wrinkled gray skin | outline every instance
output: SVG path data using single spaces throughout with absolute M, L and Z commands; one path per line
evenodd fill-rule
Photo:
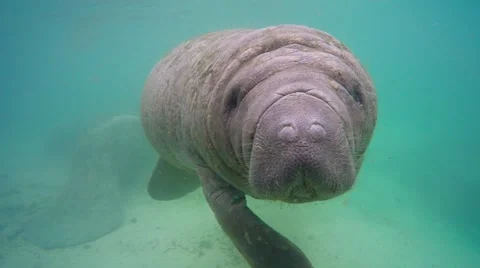
M 252 267 L 270 267 L 267 265 L 281 265 L 276 267 L 311 267 L 305 257 L 305 264 L 279 262 L 264 260 L 278 258 L 279 252 L 267 251 L 248 252 L 251 242 L 244 244 L 238 240 L 242 234 L 231 234 L 232 221 L 217 206 L 242 206 L 246 211 L 243 219 L 250 217 L 255 221 L 260 222 L 244 203 L 244 194 L 259 199 L 278 200 L 290 203 L 301 203 L 329 199 L 348 191 L 353 185 L 363 162 L 363 157 L 372 136 L 377 116 L 377 99 L 371 79 L 360 63 L 345 46 L 329 34 L 307 27 L 292 25 L 280 25 L 261 29 L 242 29 L 214 32 L 181 44 L 156 65 L 146 81 L 142 102 L 141 116 L 146 135 L 161 157 L 150 181 L 149 192 L 152 197 L 161 200 L 163 195 L 171 194 L 170 184 L 185 184 L 185 180 L 199 181 L 197 176 L 178 181 L 169 173 L 160 174 L 159 169 L 168 166 L 177 171 L 197 171 L 206 197 L 220 224 Z M 227 201 L 214 197 L 218 192 L 233 196 Z M 216 190 L 206 186 L 205 181 L 215 181 L 218 186 Z M 279 234 L 269 241 L 276 244 L 284 238 Z M 302 256 L 300 249 L 292 249 L 293 255 Z M 195 186 L 186 186 L 183 194 L 191 190 Z M 263 234 L 258 229 L 256 235 Z

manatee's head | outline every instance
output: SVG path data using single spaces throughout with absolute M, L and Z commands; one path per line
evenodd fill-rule
M 358 66 L 350 67 L 340 59 L 328 54 L 310 55 L 298 50 L 283 51 L 279 49 L 273 52 L 284 56 L 281 63 L 275 54 L 270 55 L 259 63 L 251 62 L 252 68 L 244 67 L 231 84 L 225 104 L 230 105 L 231 115 L 229 119 L 229 137 L 237 158 L 244 167 L 244 182 L 233 182 L 255 198 L 275 200 L 291 203 L 301 203 L 329 199 L 342 194 L 351 189 L 354 184 L 363 159 L 363 155 L 371 137 L 376 118 L 376 106 L 373 88 L 366 73 L 357 73 L 363 70 Z M 312 66 L 318 62 L 322 64 L 321 58 L 331 64 L 315 67 L 296 64 L 301 57 L 312 60 Z M 288 63 L 292 63 L 287 69 Z

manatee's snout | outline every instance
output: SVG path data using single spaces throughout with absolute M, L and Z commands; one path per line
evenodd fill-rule
M 263 198 L 280 200 L 292 203 L 298 203 L 330 199 L 345 192 L 353 186 L 355 175 L 354 165 L 344 123 L 341 116 L 326 101 L 305 92 L 297 92 L 283 97 L 266 110 L 259 120 L 254 137 L 250 161 L 250 173 L 249 180 L 255 194 Z

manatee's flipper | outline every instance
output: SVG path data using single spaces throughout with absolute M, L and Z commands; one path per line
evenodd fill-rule
M 157 163 L 148 184 L 148 193 L 153 199 L 166 201 L 180 198 L 197 189 L 201 185 L 194 173 L 189 173 L 174 166 L 165 161 L 160 158 Z
M 312 265 L 304 253 L 294 244 L 265 223 L 247 207 L 246 201 L 244 193 L 231 186 L 218 177 L 215 173 L 208 168 L 204 167 L 197 167 L 197 173 L 201 180 L 204 195 L 213 211 L 218 222 L 224 231 L 229 237 L 239 251 L 247 261 L 251 267 L 258 268 L 312 268 Z

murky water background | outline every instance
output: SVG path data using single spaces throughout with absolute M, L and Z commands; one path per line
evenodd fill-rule
M 345 196 L 326 202 L 297 206 L 250 200 L 251 207 L 266 221 L 301 247 L 317 267 L 477 267 L 480 262 L 480 178 L 478 174 L 479 126 L 477 103 L 480 99 L 478 14 L 480 7 L 476 1 L 383 1 L 375 0 L 301 1 L 256 0 L 234 1 L 193 0 L 181 1 L 124 0 L 110 1 L 35 1 L 2 1 L 0 8 L 0 267 L 247 267 L 219 227 L 199 190 L 182 199 L 166 203 L 155 202 L 146 195 L 144 188 L 157 157 L 144 138 L 137 119 L 143 83 L 154 64 L 174 46 L 193 36 L 220 29 L 242 27 L 261 27 L 284 23 L 302 24 L 327 31 L 345 43 L 362 62 L 374 79 L 379 99 L 379 118 L 378 125 L 356 188 Z M 74 246 L 67 241 L 78 241 Z

